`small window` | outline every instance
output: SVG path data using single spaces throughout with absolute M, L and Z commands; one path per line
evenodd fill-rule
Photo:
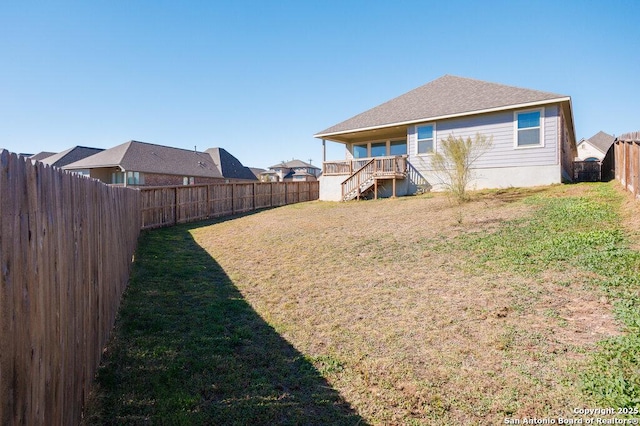
M 364 158 L 368 157 L 367 147 L 366 143 L 365 145 L 353 145 L 353 157 L 356 158 Z
M 536 110 L 534 111 L 529 111 L 516 113 L 516 129 L 517 133 L 516 138 L 516 147 L 542 146 L 542 142 L 541 138 L 542 134 L 542 110 Z
M 371 157 L 377 157 L 386 156 L 386 142 L 380 142 L 378 143 L 372 143 L 371 146 Z
M 391 156 L 395 156 L 406 155 L 407 153 L 407 144 L 406 140 L 399 140 L 395 141 L 391 141 L 390 144 L 390 154 Z
M 417 126 L 417 154 L 426 154 L 434 152 L 434 125 L 426 125 L 424 126 Z
M 194 185 L 195 181 L 195 178 L 193 177 L 183 177 L 183 185 Z

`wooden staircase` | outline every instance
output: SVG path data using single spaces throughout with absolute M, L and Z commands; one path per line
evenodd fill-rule
M 376 157 L 369 160 L 346 179 L 342 184 L 342 200 L 346 201 L 358 198 L 372 187 L 376 187 L 375 196 L 377 199 L 377 181 L 384 179 L 394 179 L 394 197 L 395 195 L 395 179 L 404 179 L 407 175 L 407 165 L 406 156 L 396 156 L 392 157 Z

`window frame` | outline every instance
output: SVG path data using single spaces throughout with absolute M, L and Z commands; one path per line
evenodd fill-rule
M 539 108 L 534 108 L 514 111 L 514 149 L 529 149 L 542 148 L 545 146 L 544 129 L 545 110 L 544 106 Z M 521 129 L 518 128 L 518 118 L 520 114 L 532 113 L 533 112 L 540 112 L 540 121 L 538 127 L 529 127 Z M 528 130 L 538 128 L 539 130 L 539 143 L 535 144 L 519 145 L 519 132 L 522 130 Z
M 408 142 L 407 138 L 403 138 L 405 139 L 390 139 L 388 142 L 388 156 L 406 156 L 408 153 Z M 406 151 L 402 154 L 392 154 L 391 152 L 394 145 L 395 142 L 395 146 L 405 145 L 404 146 L 404 151 Z
M 422 123 L 415 126 L 415 154 L 418 156 L 426 156 L 433 155 L 437 150 L 437 143 L 436 126 L 436 122 L 430 123 Z M 419 128 L 424 127 L 428 127 L 428 126 L 432 127 L 432 138 L 426 138 L 420 139 L 419 136 Z M 420 152 L 419 147 L 420 141 L 428 140 L 430 139 L 432 140 L 432 150 L 428 152 Z
M 369 155 L 370 152 L 369 143 L 354 143 L 353 145 L 352 143 L 351 155 L 353 159 L 356 159 L 367 158 L 371 155 Z M 366 151 L 366 155 L 363 157 L 356 157 L 355 152 L 356 147 L 363 147 Z
M 408 138 L 394 138 L 392 139 L 382 139 L 374 140 L 366 142 L 355 142 L 351 144 L 350 152 L 351 158 L 355 160 L 367 158 L 388 157 L 407 155 L 408 154 L 403 154 L 399 155 L 391 154 L 391 144 L 394 142 L 403 142 L 406 148 L 407 153 L 409 149 L 409 143 Z M 385 148 L 385 154 L 382 156 L 373 156 L 373 146 L 376 145 L 380 146 L 384 144 Z M 367 155 L 363 157 L 355 157 L 355 146 L 366 148 Z

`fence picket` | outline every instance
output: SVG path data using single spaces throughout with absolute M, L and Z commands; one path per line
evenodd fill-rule
M 142 229 L 150 229 L 175 225 L 177 223 L 184 223 L 242 213 L 264 208 L 275 207 L 299 202 L 315 200 L 319 199 L 319 182 L 314 182 L 240 183 L 176 186 L 156 188 L 139 188 L 141 195 L 141 223 Z M 175 211 L 172 215 L 166 213 L 170 211 Z
M 319 182 L 245 183 L 134 189 L 110 186 L 26 159 L 2 150 L 0 155 L 0 330 L 0 424 L 78 424 L 102 353 L 114 322 L 121 297 L 128 282 L 130 267 L 140 230 L 211 218 L 298 202 L 319 199 Z

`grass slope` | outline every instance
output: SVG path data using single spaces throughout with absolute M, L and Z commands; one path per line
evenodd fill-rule
M 509 418 L 573 416 L 573 407 L 638 406 L 638 273 L 640 257 L 631 247 L 620 222 L 621 197 L 611 185 L 599 184 L 479 193 L 473 202 L 458 207 L 440 195 L 351 203 L 303 203 L 227 220 L 144 233 L 112 342 L 105 355 L 86 419 L 87 423 L 256 424 L 498 424 Z

